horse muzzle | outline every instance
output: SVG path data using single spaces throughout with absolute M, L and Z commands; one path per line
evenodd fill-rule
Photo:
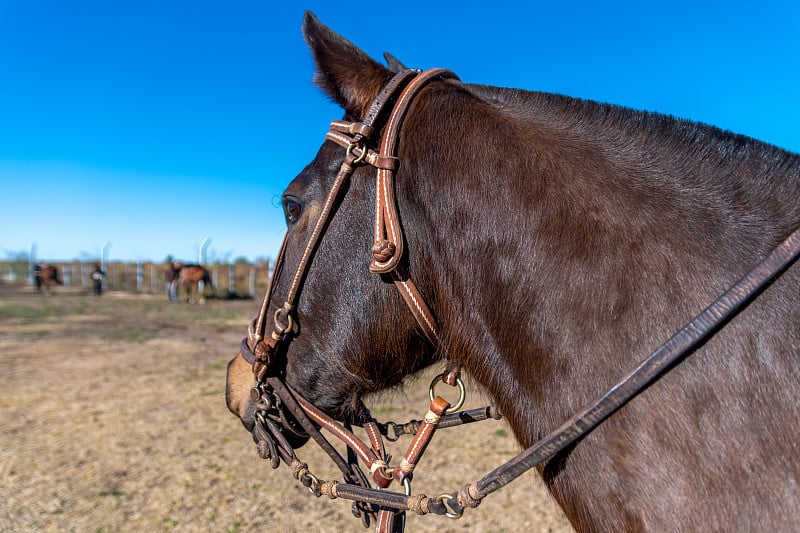
M 291 457 L 294 449 L 300 447 L 308 441 L 309 437 L 295 417 L 286 407 L 280 397 L 269 384 L 257 385 L 254 378 L 250 364 L 239 354 L 229 362 L 227 372 L 226 400 L 229 410 L 240 418 L 245 428 L 252 433 L 260 455 L 273 461 L 273 468 L 277 467 L 278 461 L 282 456 Z
M 251 400 L 250 391 L 253 387 L 255 383 L 251 367 L 244 359 L 241 354 L 237 354 L 228 364 L 227 368 L 226 387 L 226 402 L 228 409 L 240 419 L 248 431 L 252 431 L 255 419 L 255 414 L 256 404 Z

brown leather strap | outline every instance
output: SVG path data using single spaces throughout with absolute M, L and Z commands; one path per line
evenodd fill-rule
M 392 108 L 393 100 L 397 95 L 400 89 L 419 74 L 419 70 L 407 69 L 396 73 L 373 101 L 366 115 L 362 121 L 362 123 L 373 127 L 377 124 L 387 110 Z
M 402 257 L 404 246 L 399 217 L 396 204 L 393 179 L 394 175 L 392 170 L 381 168 L 377 171 L 374 242 L 384 254 L 373 252 L 373 258 L 370 264 L 370 272 L 382 274 L 389 273 L 395 269 Z M 414 96 L 426 84 L 435 79 L 458 79 L 455 74 L 445 69 L 431 69 L 414 78 L 402 92 L 389 117 L 386 128 L 381 138 L 380 155 L 393 157 L 403 119 Z
M 281 379 L 272 377 L 267 379 L 269 384 L 275 389 L 276 393 L 280 395 L 281 399 L 305 430 L 314 440 L 328 455 L 337 466 L 342 473 L 349 476 L 351 472 L 350 466 L 338 452 L 321 434 L 311 421 L 304 410 L 299 405 L 297 399 L 284 383 Z
M 381 509 L 378 514 L 377 522 L 374 529 L 375 533 L 401 533 L 404 531 L 405 521 L 405 513 L 399 513 L 393 510 Z
M 419 429 L 412 440 L 399 466 L 393 470 L 393 477 L 398 483 L 402 483 L 404 479 L 410 476 L 415 468 L 419 460 L 427 448 L 440 422 L 442 417 L 450 404 L 440 397 L 436 397 L 431 403 L 430 408 L 423 421 Z
M 381 432 L 378 423 L 374 420 L 364 424 L 363 427 L 372 446 L 372 449 L 378 458 L 385 462 L 387 459 L 386 451 Z
M 436 320 L 413 282 L 402 267 L 398 264 L 391 273 L 392 278 L 407 306 L 431 344 L 439 351 L 440 342 Z
M 354 451 L 370 471 L 374 480 L 380 487 L 385 488 L 391 483 L 391 477 L 386 471 L 387 464 L 368 446 L 354 434 L 340 425 L 300 395 L 295 392 L 294 397 L 308 417 L 342 441 L 349 449 Z
M 376 193 L 374 239 L 370 271 L 377 274 L 391 274 L 394 282 L 412 314 L 433 346 L 438 350 L 440 345 L 435 318 L 409 276 L 402 270 L 398 270 L 404 249 L 404 239 L 396 203 L 394 183 L 394 169 L 380 167 L 376 174 Z M 431 69 L 414 78 L 404 89 L 393 108 L 382 136 L 379 154 L 384 157 L 394 157 L 402 122 L 413 98 L 426 84 L 434 80 L 458 79 L 454 73 L 445 69 Z
M 535 466 L 551 459 L 569 445 L 590 432 L 604 420 L 637 395 L 674 364 L 689 353 L 744 308 L 767 286 L 785 271 L 800 255 L 800 229 L 796 230 L 751 271 L 672 337 L 657 349 L 624 378 L 591 404 L 568 420 L 563 425 L 510 461 L 486 475 L 475 484 L 480 498 L 495 491 Z
M 311 235 L 308 240 L 289 287 L 284 304 L 284 310 L 288 313 L 294 311 L 302 282 L 307 272 L 310 261 L 323 234 L 323 230 L 328 223 L 331 211 L 337 200 L 343 186 L 349 178 L 354 170 L 352 164 L 355 158 L 354 154 L 348 153 L 343 162 L 323 205 Z
M 355 161 L 363 161 L 377 168 L 374 238 L 370 271 L 377 274 L 390 274 L 402 297 L 431 344 L 438 350 L 440 344 L 435 318 L 411 279 L 400 266 L 404 248 L 404 240 L 396 203 L 394 184 L 394 172 L 397 166 L 395 151 L 402 121 L 414 96 L 429 82 L 438 79 L 457 79 L 456 74 L 444 69 L 432 69 L 417 76 L 405 87 L 393 107 L 381 139 L 380 152 L 376 153 L 364 146 L 360 146 L 358 136 L 349 137 L 364 128 L 344 121 L 334 121 L 326 138 L 342 146 L 355 155 Z
M 353 136 L 356 135 L 360 135 L 366 138 L 371 138 L 374 132 L 374 128 L 369 124 L 354 122 L 349 122 L 336 120 L 331 122 L 330 129 L 337 132 L 346 133 Z

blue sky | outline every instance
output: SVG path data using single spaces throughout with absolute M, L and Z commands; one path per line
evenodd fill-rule
M 800 152 L 800 1 L 757 2 L 660 2 L 650 8 L 642 2 L 493 2 L 489 11 L 483 3 L 418 1 L 364 4 L 311 1 L 304 3 L 244 0 L 227 2 L 149 0 L 113 1 L 0 0 L 0 259 L 28 251 L 35 242 L 39 259 L 96 258 L 107 241 L 110 259 L 161 261 L 168 255 L 194 261 L 204 238 L 211 237 L 208 259 L 274 257 L 285 227 L 278 202 L 281 191 L 315 154 L 330 121 L 342 113 L 311 85 L 313 65 L 300 33 L 303 10 L 309 9 L 376 59 L 388 50 L 410 67 L 450 67 L 466 82 L 540 90 L 666 113 L 708 123 Z

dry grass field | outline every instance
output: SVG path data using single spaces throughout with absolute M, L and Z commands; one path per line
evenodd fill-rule
M 110 292 L 98 298 L 81 290 L 61 288 L 54 296 L 35 295 L 31 288 L 0 287 L 0 532 L 212 531 L 217 532 L 272 531 L 365 531 L 349 511 L 350 502 L 316 499 L 294 480 L 285 466 L 275 471 L 257 457 L 251 438 L 224 405 L 225 364 L 234 353 L 258 304 L 252 301 L 208 300 L 205 305 L 168 304 L 165 297 Z M 520 450 L 501 421 L 440 431 L 417 470 L 413 491 L 432 495 L 457 489 L 462 483 L 476 480 Z M 436 516 L 408 517 L 407 531 L 451 532 L 570 531 L 568 524 L 543 489 L 536 473 L 529 473 L 489 498 L 458 521 Z M 428 375 L 399 391 L 369 401 L 375 415 L 384 420 L 402 422 L 425 415 Z M 340 479 L 315 447 L 309 444 L 297 453 L 319 477 Z M 470 407 L 481 404 L 469 383 Z M 403 448 L 392 448 L 397 458 Z

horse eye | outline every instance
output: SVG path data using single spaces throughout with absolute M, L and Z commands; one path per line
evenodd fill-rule
M 284 203 L 284 207 L 285 215 L 287 219 L 290 223 L 295 223 L 300 216 L 302 211 L 301 205 L 298 202 L 291 199 L 285 199 Z

